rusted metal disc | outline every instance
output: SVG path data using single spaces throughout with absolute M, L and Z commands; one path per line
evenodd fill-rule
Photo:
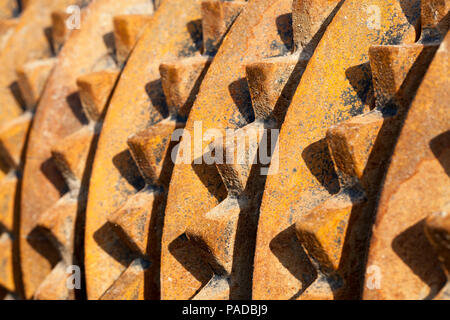
M 450 35 L 447 36 L 437 51 L 421 83 L 407 116 L 389 166 L 379 201 L 370 247 L 363 299 L 449 299 L 448 287 L 443 289 L 448 280 L 448 221 L 450 197 L 449 167 L 450 163 L 450 118 L 448 110 L 449 92 L 448 92 L 450 71 L 449 58 Z
M 122 28 L 114 29 L 116 16 L 127 14 L 141 14 L 148 15 L 153 12 L 153 4 L 145 0 L 124 1 L 98 0 L 90 3 L 82 10 L 79 28 L 72 31 L 60 53 L 54 70 L 49 79 L 39 104 L 28 144 L 22 191 L 21 220 L 21 261 L 26 297 L 41 299 L 65 299 L 74 298 L 76 292 L 67 286 L 67 279 L 72 274 L 66 270 L 73 265 L 79 266 L 82 271 L 84 214 L 86 198 L 86 183 L 84 179 L 89 178 L 91 154 L 95 148 L 95 138 L 101 125 L 102 115 L 121 68 L 115 56 L 115 45 L 129 46 L 129 52 L 133 44 L 133 35 L 138 36 L 136 28 L 145 26 L 142 19 L 136 18 L 122 24 Z
M 126 200 L 145 188 L 146 182 L 140 174 L 134 162 L 127 143 L 128 137 L 145 129 L 163 120 L 167 113 L 159 69 L 161 63 L 183 57 L 199 56 L 201 48 L 201 10 L 200 1 L 191 0 L 182 2 L 173 0 L 163 1 L 147 27 L 129 59 L 114 93 L 105 119 L 96 154 L 89 189 L 89 196 L 86 219 L 85 258 L 87 293 L 89 299 L 98 299 L 103 296 L 108 299 L 116 298 L 137 299 L 159 297 L 159 263 L 158 234 L 161 230 L 158 201 L 152 192 L 138 194 L 143 197 L 136 203 L 132 203 L 125 213 L 143 214 L 143 220 L 134 220 L 130 217 L 131 223 L 139 223 L 134 227 L 141 232 L 141 240 L 138 249 L 146 246 L 148 233 L 151 234 L 148 247 L 153 249 L 143 256 L 135 246 L 130 247 L 114 229 L 114 223 L 120 225 L 115 213 L 126 204 Z M 148 206 L 140 209 L 139 204 L 143 201 L 150 201 Z M 171 128 L 170 122 L 167 127 L 160 127 L 165 132 Z M 139 142 L 135 142 L 138 149 Z

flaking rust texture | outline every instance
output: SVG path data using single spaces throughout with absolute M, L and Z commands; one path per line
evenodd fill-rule
M 450 182 L 449 53 L 450 1 L 444 0 L 78 0 L 0 0 L 0 299 L 68 300 L 73 299 L 131 300 L 156 299 L 230 300 L 240 299 L 450 299 Z M 80 7 L 80 25 L 72 28 L 78 17 L 71 4 Z M 69 283 L 80 278 L 81 290 L 70 289 Z

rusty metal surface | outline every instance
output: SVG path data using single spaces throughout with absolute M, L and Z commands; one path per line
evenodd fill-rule
M 58 1 L 36 0 L 22 1 L 0 0 L 0 267 L 0 299 L 33 299 L 42 300 L 97 299 L 105 300 L 180 299 L 206 300 L 267 299 L 449 299 L 449 178 L 448 59 L 450 1 L 444 0 L 206 0 Z M 81 8 L 81 29 L 72 31 L 66 23 L 71 17 L 66 8 L 74 3 Z M 73 290 L 68 283 L 74 267 L 81 271 L 81 290 Z
M 95 111 L 101 115 L 113 88 L 120 69 L 116 64 L 114 53 L 114 36 L 113 19 L 116 15 L 131 14 L 151 14 L 154 8 L 149 1 L 137 0 L 122 2 L 107 0 L 97 0 L 88 5 L 82 12 L 80 29 L 72 32 L 60 53 L 54 71 L 50 77 L 39 104 L 30 136 L 26 157 L 22 191 L 21 222 L 21 262 L 26 298 L 33 297 L 43 299 L 67 299 L 75 297 L 76 291 L 66 288 L 66 279 L 71 275 L 66 272 L 68 265 L 81 265 L 82 253 L 82 244 L 86 190 L 83 183 L 84 174 L 89 176 L 89 170 L 85 170 L 85 164 L 88 163 L 90 151 L 95 145 L 95 134 L 101 125 Z
M 19 14 L 20 14 L 20 10 L 21 10 L 19 1 L 15 0 L 1 0 L 0 3 L 0 19 L 10 18 Z
M 0 258 L 4 267 L 1 271 L 1 286 L 18 297 L 22 295 L 21 275 L 18 260 L 18 245 L 17 241 L 19 224 L 19 210 L 18 201 L 20 194 L 20 178 L 23 167 L 23 150 L 34 109 L 52 66 L 52 47 L 46 35 L 47 28 L 51 26 L 50 14 L 52 10 L 61 10 L 71 1 L 37 1 L 23 2 L 23 12 L 16 11 L 21 7 L 16 3 L 13 9 L 13 1 L 3 1 L 1 6 L 6 5 L 14 11 L 7 14 L 3 11 L 0 23 L 0 61 L 2 65 L 2 71 L 0 77 L 0 147 L 1 163 L 0 177 L 1 243 Z M 41 63 L 38 59 L 46 59 Z
M 201 48 L 201 10 L 200 1 L 191 0 L 183 2 L 168 0 L 163 2 L 149 23 L 128 61 L 112 98 L 104 123 L 93 166 L 93 173 L 90 182 L 86 221 L 85 250 L 85 260 L 87 287 L 87 295 L 89 299 L 100 299 L 103 295 L 105 299 L 125 297 L 130 299 L 159 298 L 158 235 L 161 231 L 160 216 L 161 204 L 164 200 L 164 188 L 158 188 L 159 184 L 154 181 L 150 184 L 140 174 L 134 162 L 127 143 L 128 136 L 141 132 L 158 122 L 164 132 L 172 130 L 174 122 L 163 123 L 167 113 L 159 68 L 161 63 L 179 58 L 199 56 Z M 134 231 L 127 228 L 120 220 L 120 212 L 115 213 L 124 206 L 122 214 L 130 214 L 130 223 L 139 223 L 136 228 L 143 229 L 143 238 L 134 246 L 129 247 L 126 234 Z M 140 146 L 139 137 L 136 137 L 133 149 L 145 151 L 145 146 Z M 157 138 L 151 142 L 156 146 L 160 145 Z M 114 230 L 114 224 L 126 232 Z M 139 248 L 145 250 L 143 258 Z M 143 209 L 140 204 L 148 203 Z M 131 242 L 136 244 L 132 236 Z
M 14 28 L 14 36 L 9 36 L 1 53 L 2 69 L 0 88 L 2 107 L 0 111 L 0 123 L 3 124 L 6 119 L 19 116 L 22 112 L 21 101 L 17 101 L 16 95 L 20 95 L 16 87 L 15 81 L 17 81 L 16 70 L 27 62 L 52 56 L 52 48 L 45 33 L 47 28 L 51 26 L 50 13 L 55 10 L 63 9 L 74 1 L 54 1 L 36 0 L 31 3 L 18 19 L 18 21 Z
M 239 215 L 239 200 L 227 198 L 227 191 L 220 175 L 214 165 L 194 164 L 194 159 L 202 156 L 202 152 L 209 142 L 204 141 L 202 146 L 194 152 L 191 148 L 186 149 L 191 155 L 190 162 L 175 165 L 171 182 L 165 217 L 162 244 L 161 271 L 161 299 L 186 299 L 194 297 L 198 299 L 241 298 L 248 298 L 249 278 L 245 276 L 251 256 L 251 233 L 249 233 L 248 245 L 243 244 L 235 255 L 239 255 L 240 262 L 231 275 L 232 263 L 227 248 L 233 248 L 234 235 L 236 226 L 236 214 Z M 213 128 L 223 132 L 227 128 L 234 129 L 239 128 L 254 120 L 249 89 L 246 79 L 246 65 L 260 59 L 289 53 L 292 47 L 292 28 L 290 23 L 291 1 L 249 1 L 245 9 L 237 19 L 232 28 L 225 38 L 206 75 L 187 121 L 186 129 L 194 138 L 194 126 L 203 131 Z M 224 234 L 227 222 L 202 221 L 202 216 L 219 204 L 230 214 L 231 232 Z M 206 238 L 215 239 L 217 247 L 202 249 L 213 250 L 212 257 L 204 254 L 199 249 Z M 257 195 L 242 214 L 249 216 L 258 199 Z M 204 223 L 203 235 L 198 234 L 198 225 Z M 217 259 L 217 263 L 211 268 L 209 263 Z M 229 199 L 233 207 L 227 207 Z M 228 285 L 228 276 L 232 283 Z M 190 146 L 194 147 L 193 139 Z M 191 225 L 193 229 L 187 230 Z M 190 236 L 186 237 L 186 231 Z
M 233 298 L 249 296 L 250 286 L 249 268 L 252 262 L 252 240 L 255 231 L 256 215 L 259 200 L 258 195 L 264 186 L 264 178 L 254 176 L 257 170 L 248 163 L 244 165 L 199 165 L 193 164 L 176 165 L 174 179 L 171 183 L 171 192 L 177 199 L 169 197 L 165 226 L 170 225 L 163 231 L 178 233 L 178 237 L 165 239 L 163 243 L 163 292 L 167 290 L 167 297 L 175 297 L 181 292 L 192 290 L 196 299 Z M 257 131 L 279 127 L 293 92 L 320 34 L 321 23 L 331 15 L 338 3 L 295 2 L 293 17 L 291 13 L 291 3 L 281 3 L 288 13 L 271 11 L 273 4 L 250 3 L 227 36 L 206 78 L 194 108 L 196 113 L 189 117 L 188 128 L 192 137 L 192 128 L 198 120 L 204 132 L 208 129 L 243 128 L 235 133 L 237 138 L 244 136 L 246 131 Z M 262 30 L 274 37 L 267 53 L 260 49 L 267 43 L 260 43 L 257 35 Z M 248 37 L 241 29 L 253 23 L 250 18 L 261 14 L 264 18 L 254 24 Z M 176 182 L 177 169 L 193 182 L 198 181 L 192 185 L 182 185 L 180 180 Z M 245 59 L 235 60 L 234 52 L 239 42 L 247 44 L 242 48 Z M 220 81 L 217 77 L 225 66 L 235 73 Z M 250 159 L 255 156 L 258 146 L 257 142 L 244 151 Z M 172 271 L 174 258 L 193 275 L 188 276 L 180 267 Z M 195 198 L 191 205 L 181 206 L 182 197 Z M 231 146 L 219 144 L 212 147 L 226 152 Z M 245 118 L 238 122 L 233 104 Z M 317 16 L 308 20 L 308 10 L 317 12 Z M 293 44 L 297 48 L 293 55 L 289 54 Z M 185 218 L 177 212 L 173 208 L 184 211 Z M 203 155 L 196 150 L 193 158 Z M 205 112 L 215 108 L 217 113 Z M 231 69 L 228 65 L 234 65 L 237 70 Z M 214 196 L 218 205 L 214 208 Z M 284 49 L 276 52 L 276 47 Z M 260 60 L 272 56 L 276 58 Z M 231 89 L 239 84 L 239 89 Z M 291 20 L 295 23 L 292 29 Z M 274 45 L 284 42 L 281 46 Z M 205 186 L 200 187 L 199 181 Z M 220 119 L 217 114 L 223 114 Z M 174 224 L 174 219 L 180 222 Z
M 368 214 L 352 214 L 364 209 L 364 203 L 371 195 L 365 195 L 358 159 L 346 158 L 346 141 L 354 130 L 361 133 L 358 147 L 365 153 L 369 152 L 364 140 L 372 134 L 371 119 L 367 119 L 367 129 L 352 129 L 353 125 L 358 126 L 357 116 L 372 108 L 372 78 L 369 63 L 369 48 L 374 45 L 390 45 L 415 42 L 415 26 L 420 15 L 420 3 L 416 1 L 405 3 L 398 1 L 369 1 L 363 5 L 356 1 L 345 1 L 324 34 L 306 69 L 288 112 L 279 137 L 279 174 L 268 177 L 260 210 L 253 280 L 253 298 L 294 299 L 358 299 L 361 274 L 364 267 L 364 221 Z M 368 22 L 367 5 L 379 8 L 381 17 L 379 27 L 373 28 Z M 334 125 L 351 118 L 346 127 L 329 129 Z
M 418 299 L 449 298 L 447 289 L 443 288 L 448 278 L 448 215 L 450 194 L 449 165 L 450 138 L 449 133 L 450 125 L 448 109 L 449 94 L 447 89 L 449 85 L 449 56 L 450 34 L 444 39 L 425 75 L 410 108 L 390 163 L 381 194 L 369 252 L 368 266 L 377 266 L 381 275 L 380 287 L 374 290 L 364 289 L 364 299 Z M 370 272 L 366 277 L 370 279 Z

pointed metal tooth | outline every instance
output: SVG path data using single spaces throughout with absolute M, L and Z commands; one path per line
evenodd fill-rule
M 398 108 L 402 108 L 404 104 L 401 99 L 404 94 L 402 86 L 409 74 L 411 69 L 421 54 L 430 54 L 438 47 L 435 45 L 431 45 L 411 44 L 413 45 L 372 46 L 369 50 L 369 59 L 372 72 L 374 91 L 376 102 L 376 106 L 381 109 L 387 106 Z
M 81 76 L 77 80 L 77 87 L 78 85 L 80 99 L 85 113 L 90 120 L 95 122 L 100 120 L 107 103 L 116 83 L 119 72 L 117 71 L 101 71 Z
M 38 226 L 49 231 L 56 242 L 55 244 L 60 250 L 63 255 L 67 254 L 71 255 L 73 251 L 74 239 L 74 231 L 78 207 L 77 199 L 70 194 L 67 194 L 56 203 L 53 206 L 40 216 L 37 226 Z
M 155 11 L 161 4 L 162 0 L 153 0 L 154 6 Z
M 319 272 L 327 275 L 331 275 L 338 270 L 341 258 L 349 221 L 352 211 L 356 205 L 362 205 L 365 201 L 365 196 L 360 190 L 350 190 L 341 193 L 328 199 L 323 203 L 315 208 L 307 214 L 303 216 L 297 221 L 295 226 L 297 235 L 309 257 L 319 268 Z
M 199 216 L 187 227 L 186 232 L 187 238 L 200 248 L 204 254 L 204 259 L 213 267 L 216 274 L 231 274 L 235 238 L 240 211 L 247 206 L 247 200 L 228 197 L 217 206 L 207 213 Z
M 74 291 L 68 288 L 67 281 L 71 274 L 66 271 L 67 266 L 61 261 L 53 268 L 51 272 L 40 285 L 36 291 L 33 298 L 36 300 L 72 300 L 74 297 Z
M 261 120 L 266 120 L 270 118 L 275 118 L 280 124 L 284 116 L 285 112 L 290 102 L 290 98 L 296 88 L 297 83 L 291 85 L 291 87 L 286 87 L 286 85 L 295 71 L 295 77 L 299 79 L 304 71 L 308 60 L 299 60 L 299 55 L 287 55 L 289 56 L 272 58 L 254 62 L 250 64 L 246 65 L 246 72 L 248 84 L 256 119 Z
M 206 54 L 214 55 L 224 36 L 236 18 L 244 8 L 246 6 L 246 2 L 242 1 L 230 1 L 226 2 L 213 0 L 202 1 L 201 11 L 202 9 L 202 26 L 204 50 Z
M 91 143 L 93 140 L 96 134 L 92 126 L 84 126 L 78 131 L 60 141 L 53 147 L 51 152 L 53 159 L 69 186 L 73 190 L 78 189 L 82 180 L 85 166 L 87 160 L 89 155 Z
M 170 156 L 168 152 L 171 142 L 171 137 L 174 130 L 185 126 L 183 124 L 171 119 L 166 119 L 144 130 L 129 137 L 128 144 L 132 155 L 143 177 L 147 180 L 148 184 L 161 185 L 168 177 L 162 169 L 167 157 Z
M 99 300 L 143 300 L 145 297 L 145 281 L 147 274 L 147 272 L 151 265 L 151 263 L 143 259 L 138 259 L 134 260 L 131 264 L 120 276 L 106 292 L 102 296 Z
M 10 174 L 4 178 L 0 182 L 0 203 L 3 205 L 0 209 L 0 224 L 6 228 L 7 230 L 12 231 L 14 222 L 14 207 L 16 192 L 16 188 L 18 180 L 15 174 Z
M 37 61 L 30 62 L 17 69 L 18 83 L 21 93 L 21 95 L 25 102 L 27 110 L 33 111 L 37 104 L 43 91 L 48 78 L 57 60 L 56 58 L 48 58 L 50 59 L 35 60 Z
M 447 16 L 450 11 L 450 0 L 421 0 L 421 26 L 422 28 L 421 41 L 424 42 L 436 40 L 441 40 L 448 30 L 450 26 L 450 18 Z
M 336 168 L 347 177 L 355 177 L 361 180 L 374 145 L 384 121 L 382 112 L 388 115 L 403 111 L 408 105 L 403 101 L 407 98 L 408 88 L 403 85 L 420 54 L 429 54 L 435 49 L 436 45 L 414 45 L 380 46 L 374 46 L 370 48 L 369 55 L 374 84 L 376 110 L 353 118 L 330 128 L 327 133 L 327 142 Z
M 14 291 L 15 289 L 13 265 L 13 240 L 10 234 L 5 232 L 0 235 L 0 266 L 2 266 L 0 269 L 0 285 L 10 291 Z
M 194 296 L 192 300 L 229 300 L 230 294 L 230 286 L 229 281 L 226 277 L 214 275 L 208 283 Z
M 325 29 L 324 27 L 328 25 L 334 16 L 333 11 L 335 12 L 342 2 L 341 0 L 313 1 L 303 1 L 295 0 L 293 3 L 292 22 L 294 38 L 294 44 L 296 51 L 301 52 L 301 57 L 307 60 L 311 57 Z
M 0 180 L 5 178 L 10 170 L 9 165 L 5 162 L 3 158 L 0 157 Z
M 14 168 L 19 168 L 21 163 L 22 150 L 25 142 L 29 127 L 31 123 L 32 119 L 31 113 L 27 112 L 19 117 L 9 122 L 2 128 L 0 128 L 0 156 L 4 157 L 4 158 L 9 165 Z
M 71 31 L 67 26 L 66 22 L 70 15 L 64 11 L 55 11 L 51 13 L 52 27 L 52 37 L 53 47 L 56 53 L 60 51 L 63 45 L 70 35 Z
M 113 21 L 114 23 L 114 31 L 116 51 L 116 57 L 120 66 L 126 61 L 129 54 L 131 52 L 145 27 L 149 23 L 151 19 L 151 15 L 139 15 L 121 15 L 114 17 Z
M 6 44 L 14 32 L 15 27 L 18 25 L 19 19 L 0 19 L 0 49 L 2 49 Z
M 355 205 L 361 205 L 366 200 L 363 193 L 355 190 L 351 194 L 347 193 L 341 193 L 327 200 L 307 214 L 302 216 L 300 220 L 296 222 L 296 231 L 299 239 L 310 257 L 320 264 L 322 271 L 331 272 L 338 269 L 340 261 L 349 220 L 351 212 Z
M 119 235 L 127 244 L 131 249 L 138 252 L 142 255 L 146 255 L 149 238 L 150 226 L 152 215 L 152 208 L 156 207 L 158 201 L 161 201 L 161 194 L 157 191 L 145 189 L 129 199 L 124 206 L 114 213 L 107 220 L 116 227 Z
M 200 83 L 203 77 L 205 71 L 211 63 L 211 58 L 208 56 L 201 56 L 182 59 L 164 63 L 160 65 L 160 70 L 162 85 L 169 111 L 172 115 L 176 115 L 183 118 L 187 118 L 194 99 L 197 93 L 192 90 L 198 90 L 198 86 L 197 83 Z
M 209 146 L 209 153 L 215 157 L 216 161 L 216 166 L 227 189 L 229 195 L 239 195 L 243 193 L 247 184 L 252 166 L 257 162 L 257 155 L 260 142 L 264 134 L 264 124 L 259 122 L 254 122 L 238 130 L 228 137 L 214 142 Z M 206 156 L 204 158 L 206 162 Z
M 375 142 L 383 124 L 384 118 L 380 112 L 374 111 L 369 113 L 357 116 L 330 128 L 327 133 L 327 143 L 334 163 L 339 172 L 348 177 L 355 177 L 361 180 Z

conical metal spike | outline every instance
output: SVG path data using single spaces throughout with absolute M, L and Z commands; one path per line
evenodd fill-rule
M 381 113 L 375 111 L 363 115 L 352 118 L 347 121 L 331 127 L 327 133 L 327 141 L 334 164 L 338 171 L 348 177 L 362 179 L 364 172 L 375 142 L 383 124 L 384 119 Z
M 346 243 L 347 233 L 351 217 L 355 215 L 356 209 L 361 208 L 366 201 L 364 193 L 356 189 L 347 189 L 330 198 L 299 219 L 295 225 L 297 236 L 300 241 L 312 264 L 316 269 L 317 275 L 316 279 L 301 293 L 302 299 L 309 300 L 323 300 L 334 299 L 344 292 L 346 285 L 345 280 L 346 270 L 343 270 L 343 259 L 348 259 L 344 254 L 344 247 Z
M 440 42 L 445 35 L 448 30 L 450 26 L 450 18 L 449 14 L 450 10 L 450 0 L 421 0 L 421 22 L 422 32 L 420 42 L 426 42 L 435 41 Z
M 18 19 L 0 19 L 0 49 L 2 49 L 6 44 L 14 32 L 15 27 L 18 25 L 19 21 Z
M 55 205 L 40 216 L 37 226 L 46 230 L 51 233 L 51 237 L 63 257 L 70 260 L 73 253 L 74 239 L 74 231 L 77 215 L 78 206 L 77 199 L 68 193 L 55 204 Z M 69 258 L 65 256 L 69 254 Z
M 264 123 L 255 122 L 225 137 L 220 138 L 209 146 L 209 150 L 204 156 L 205 162 L 207 162 L 215 160 L 216 166 L 228 191 L 229 195 L 239 195 L 244 192 L 253 164 L 257 163 L 258 150 L 260 142 L 264 135 Z M 211 156 L 211 160 L 207 159 Z

